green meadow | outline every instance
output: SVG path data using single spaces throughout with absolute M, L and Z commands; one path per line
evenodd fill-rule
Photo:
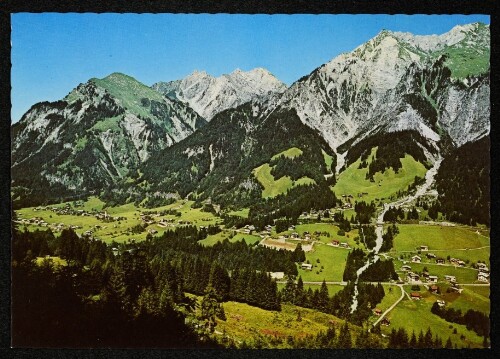
M 191 208 L 193 201 L 187 201 L 181 200 L 169 205 L 151 209 L 138 208 L 131 203 L 120 206 L 105 208 L 109 215 L 115 217 L 121 217 L 126 218 L 119 221 L 109 222 L 104 222 L 92 216 L 68 215 L 60 215 L 50 210 L 35 210 L 35 207 L 25 208 L 15 211 L 20 219 L 29 219 L 35 217 L 40 217 L 49 224 L 56 224 L 63 223 L 66 227 L 70 225 L 75 225 L 81 227 L 75 231 L 79 234 L 81 234 L 88 230 L 92 230 L 95 237 L 109 243 L 113 241 L 120 242 L 124 242 L 130 239 L 145 240 L 149 229 L 153 229 L 161 233 L 169 228 L 161 228 L 156 223 L 148 225 L 143 233 L 133 234 L 130 231 L 131 228 L 142 223 L 140 216 L 141 212 L 174 209 L 182 213 L 179 217 L 172 215 L 167 215 L 155 218 L 155 220 L 163 219 L 173 219 L 176 224 L 178 220 L 188 221 L 197 226 L 204 226 L 219 223 L 220 219 L 211 213 L 201 211 L 200 208 Z M 87 211 L 95 210 L 100 211 L 104 209 L 104 203 L 95 197 L 90 197 L 88 201 L 84 202 L 82 207 L 77 207 L 74 209 L 81 209 Z M 27 225 L 28 229 L 33 230 L 37 228 L 44 229 L 44 227 L 40 227 L 33 225 Z M 48 206 L 51 207 L 64 207 L 66 203 Z
M 342 281 L 342 278 L 346 262 L 346 260 L 349 250 L 341 248 L 337 248 L 322 244 L 315 244 L 313 251 L 306 253 L 306 258 L 313 266 L 313 270 L 304 270 L 298 267 L 298 271 L 304 281 L 311 281 L 320 282 L 324 280 L 327 281 Z M 320 262 L 317 262 L 318 258 Z
M 253 170 L 253 173 L 257 180 L 262 184 L 264 188 L 262 192 L 262 198 L 271 198 L 287 192 L 287 190 L 296 186 L 303 185 L 312 184 L 316 182 L 312 179 L 307 177 L 303 177 L 295 181 L 294 181 L 288 176 L 284 176 L 276 180 L 271 173 L 272 167 L 267 163 L 266 163 L 258 167 Z
M 203 240 L 198 242 L 207 246 L 211 246 L 228 238 L 229 242 L 238 242 L 244 239 L 247 244 L 252 244 L 260 242 L 261 239 L 260 236 L 247 234 L 239 233 L 231 237 L 232 231 L 224 230 L 214 235 L 210 235 Z
M 430 253 L 434 250 L 450 250 L 482 247 L 490 245 L 489 238 L 476 233 L 476 228 L 461 226 L 447 226 L 431 225 L 406 224 L 398 226 L 400 233 L 395 237 L 394 244 L 395 251 L 414 251 L 421 245 L 428 245 Z
M 349 194 L 353 195 L 355 199 L 358 199 L 357 195 L 364 192 L 368 193 L 359 199 L 369 202 L 376 199 L 387 199 L 394 195 L 401 190 L 406 190 L 408 186 L 413 182 L 415 176 L 424 177 L 427 170 L 420 162 L 415 161 L 413 157 L 409 155 L 405 155 L 405 157 L 401 159 L 402 167 L 396 174 L 391 167 L 382 173 L 379 172 L 374 175 L 374 183 L 366 179 L 368 168 L 359 169 L 360 159 L 349 166 L 338 176 L 337 182 L 333 188 L 333 190 L 338 197 L 344 194 Z M 370 162 L 370 158 L 376 154 L 376 148 L 374 148 L 367 162 Z

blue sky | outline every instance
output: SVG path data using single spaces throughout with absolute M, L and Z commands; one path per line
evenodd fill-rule
M 204 70 L 215 76 L 231 72 L 235 69 L 249 70 L 256 67 L 265 67 L 286 84 L 290 84 L 341 53 L 351 50 L 373 37 L 383 29 L 411 32 L 415 34 L 442 34 L 454 26 L 479 21 L 489 24 L 490 16 L 482 15 L 239 15 L 216 14 L 63 14 L 45 13 L 39 14 L 19 13 L 12 16 L 12 119 L 15 123 L 33 104 L 42 101 L 54 101 L 62 98 L 79 84 L 93 77 L 102 78 L 113 72 L 123 72 L 148 85 L 158 81 L 167 81 L 184 77 L 196 70 Z

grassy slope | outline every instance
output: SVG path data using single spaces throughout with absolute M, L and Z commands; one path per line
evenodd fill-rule
M 461 294 L 453 293 L 446 293 L 442 294 L 443 299 L 448 303 L 449 307 L 457 309 L 461 309 L 464 314 L 467 310 L 471 309 L 483 312 L 489 314 L 490 312 L 490 298 L 489 300 L 490 288 L 485 286 L 483 287 L 465 287 Z
M 394 248 L 397 250 L 412 250 L 421 245 L 428 245 L 431 252 L 435 249 L 440 250 L 444 250 L 482 247 L 489 245 L 489 239 L 484 236 L 476 234 L 474 229 L 462 226 L 451 227 L 423 225 L 409 225 L 399 225 L 399 232 L 394 241 Z
M 365 178 L 369 168 L 358 169 L 360 162 L 360 158 L 339 175 L 336 185 L 332 188 L 338 197 L 343 194 L 350 194 L 357 198 L 357 194 L 366 191 L 368 195 L 363 196 L 362 200 L 369 201 L 376 199 L 389 198 L 394 195 L 400 190 L 405 190 L 414 180 L 415 176 L 425 177 L 426 169 L 421 163 L 415 161 L 411 155 L 406 155 L 401 159 L 402 167 L 396 175 L 391 167 L 383 173 L 377 172 L 374 177 L 375 182 L 371 182 Z M 373 148 L 371 154 L 368 158 L 367 163 L 376 154 L 376 148 Z
M 490 248 L 463 250 L 459 249 L 484 247 L 490 245 L 489 237 L 476 233 L 477 228 L 462 226 L 453 227 L 421 225 L 406 224 L 398 226 L 400 232 L 396 237 L 394 241 L 394 250 L 399 251 L 416 251 L 417 246 L 424 245 L 430 246 L 428 251 L 445 258 L 449 255 L 464 260 L 468 260 L 474 262 L 481 260 L 489 264 Z
M 227 231 L 223 231 L 217 234 L 209 236 L 205 239 L 198 242 L 207 246 L 211 246 L 218 242 L 222 241 L 227 238 L 230 242 L 238 242 L 244 239 L 247 244 L 252 244 L 260 241 L 261 239 L 259 236 L 246 234 L 238 233 L 233 237 L 229 238 L 231 232 Z
M 262 192 L 262 198 L 270 198 L 275 197 L 280 194 L 286 193 L 287 190 L 291 188 L 300 185 L 316 183 L 313 179 L 307 177 L 303 177 L 295 181 L 291 180 L 287 175 L 275 180 L 271 173 L 271 166 L 267 163 L 266 163 L 258 167 L 253 170 L 253 173 L 257 180 L 264 186 L 264 190 Z
M 273 160 L 274 160 L 282 156 L 293 159 L 294 158 L 299 156 L 302 155 L 303 151 L 300 149 L 296 147 L 292 147 L 275 155 L 270 159 Z
M 307 335 L 314 335 L 322 331 L 326 331 L 333 321 L 337 329 L 343 325 L 344 321 L 332 315 L 322 313 L 309 309 L 283 303 L 281 312 L 273 311 L 268 311 L 242 303 L 229 301 L 223 304 L 227 320 L 225 321 L 217 320 L 217 331 L 224 333 L 238 342 L 244 341 L 251 345 L 259 337 L 264 337 L 266 341 L 263 347 L 284 348 L 291 348 L 286 342 L 287 337 L 301 338 Z M 355 326 L 350 325 L 353 343 L 361 328 Z M 281 340 L 271 344 L 269 342 L 270 337 L 280 338 Z M 297 321 L 298 311 L 300 311 L 302 321 Z M 199 304 L 202 297 L 197 297 Z
M 141 98 L 146 98 L 158 101 L 163 103 L 164 100 L 162 95 L 143 84 L 131 77 L 120 73 L 114 73 L 102 79 L 93 78 L 91 81 L 104 88 L 113 96 L 118 99 L 123 106 L 137 115 L 146 116 L 146 117 L 150 115 L 149 110 L 141 105 Z
M 306 253 L 306 258 L 313 266 L 312 271 L 304 270 L 299 267 L 298 271 L 304 281 L 342 281 L 342 278 L 345 267 L 347 255 L 350 250 L 324 245 L 315 245 L 313 251 Z M 322 265 L 324 268 L 320 273 L 321 267 Z M 320 259 L 320 263 L 317 263 L 317 259 Z
M 232 211 L 228 212 L 229 215 L 242 217 L 243 218 L 248 218 L 249 212 L 249 208 L 244 208 L 236 211 Z
M 382 332 L 388 335 L 392 328 L 397 328 L 404 327 L 410 334 L 414 330 L 417 336 L 421 329 L 424 333 L 429 327 L 434 334 L 438 334 L 445 343 L 449 336 L 453 344 L 457 344 L 458 348 L 466 347 L 470 344 L 473 347 L 482 347 L 482 338 L 478 336 L 472 331 L 468 331 L 465 326 L 447 322 L 443 319 L 431 313 L 430 310 L 434 302 L 441 298 L 426 291 L 422 290 L 423 299 L 419 301 L 413 301 L 406 298 L 401 302 L 390 312 L 388 316 L 391 321 L 391 326 L 387 327 L 382 326 Z M 457 328 L 457 334 L 453 334 L 453 328 Z M 465 340 L 459 339 L 462 334 L 465 336 Z M 409 292 L 411 288 L 404 288 Z
M 323 154 L 327 170 L 328 169 L 330 169 L 333 162 L 333 157 L 329 155 L 323 150 L 322 149 L 322 154 Z

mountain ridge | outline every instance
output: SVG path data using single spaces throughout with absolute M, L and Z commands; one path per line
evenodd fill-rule
M 237 69 L 229 74 L 224 74 L 218 77 L 210 75 L 204 71 L 195 71 L 183 79 L 166 82 L 158 82 L 152 85 L 152 88 L 167 97 L 176 99 L 185 102 L 202 116 L 209 121 L 218 113 L 229 108 L 234 108 L 246 102 L 257 99 L 265 99 L 276 93 L 280 93 L 286 89 L 286 85 L 280 81 L 271 73 L 267 70 L 262 68 L 256 68 L 247 72 Z

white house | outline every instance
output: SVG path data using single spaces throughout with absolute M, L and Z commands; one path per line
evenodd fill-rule
M 306 263 L 302 263 L 301 266 L 302 269 L 307 270 L 312 270 L 312 264 Z
M 478 281 L 487 282 L 489 281 L 489 275 L 488 273 L 480 272 L 479 272 L 477 276 L 477 279 Z
M 432 283 L 437 283 L 438 281 L 438 276 L 433 275 L 429 275 L 427 279 L 427 282 Z
M 478 263 L 477 266 L 480 271 L 485 272 L 489 272 L 489 270 L 487 266 L 483 263 Z
M 412 257 L 412 262 L 415 263 L 421 263 L 421 257 L 417 255 L 416 255 Z
M 401 268 L 402 271 L 411 271 L 411 267 L 408 265 L 403 265 Z
M 456 282 L 456 277 L 451 275 L 445 275 L 444 277 L 446 278 L 444 279 L 450 282 Z
M 415 283 L 420 282 L 420 276 L 417 274 L 412 272 L 408 272 L 407 275 L 407 281 L 410 283 Z
M 425 250 L 425 252 L 428 251 L 428 246 L 424 245 L 421 245 L 420 247 L 420 251 L 424 252 Z

